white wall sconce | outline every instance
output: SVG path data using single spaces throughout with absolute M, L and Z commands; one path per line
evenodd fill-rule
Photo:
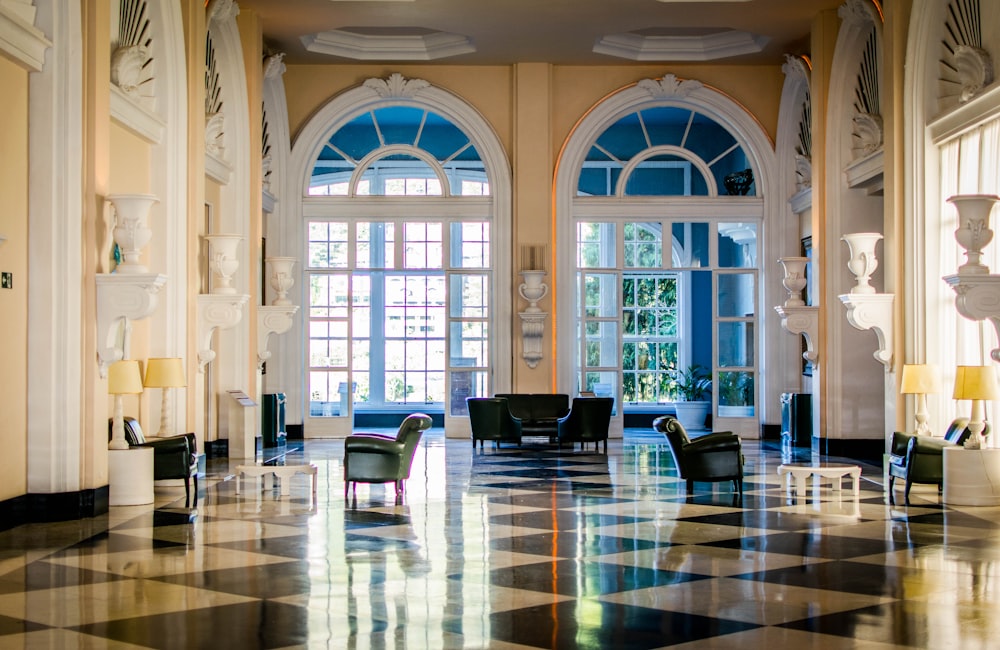
M 538 302 L 548 294 L 548 287 L 543 280 L 547 273 L 541 269 L 545 255 L 545 247 L 541 245 L 521 246 L 522 270 L 520 274 L 523 280 L 518 289 L 519 295 L 530 304 L 525 310 L 519 313 L 522 323 L 522 356 L 529 368 L 535 369 L 543 357 L 543 342 L 545 322 L 547 314 L 538 307 Z
M 152 194 L 113 194 L 106 197 L 114 209 L 115 217 L 112 235 L 122 255 L 122 260 L 116 267 L 117 273 L 138 274 L 146 273 L 147 269 L 140 261 L 142 249 L 152 237 L 152 231 L 148 226 L 149 210 L 159 200 Z
M 988 267 L 980 261 L 982 248 L 992 240 L 993 232 L 989 225 L 990 213 L 1000 197 L 988 194 L 954 195 L 947 200 L 958 209 L 959 225 L 955 232 L 956 241 L 966 252 L 967 262 L 959 266 L 957 274 L 945 276 L 944 280 L 956 292 L 956 309 L 963 316 L 971 320 L 989 320 L 1000 336 L 1000 275 L 990 273 Z M 1000 361 L 1000 348 L 991 351 L 993 361 Z
M 297 312 L 298 306 L 292 304 L 287 297 L 288 292 L 294 284 L 293 268 L 298 259 L 291 257 L 270 257 L 265 259 L 265 263 L 270 269 L 270 277 L 271 285 L 277 295 L 270 306 L 259 306 L 257 312 L 258 323 L 257 332 L 257 345 L 258 369 L 262 369 L 264 364 L 271 356 L 271 352 L 267 348 L 271 334 L 281 334 L 290 330 L 293 324 L 293 317 Z
M 846 305 L 848 322 L 858 330 L 873 330 L 877 337 L 878 347 L 872 356 L 885 366 L 886 371 L 891 370 L 893 342 L 892 315 L 894 294 L 878 293 L 869 283 L 870 278 L 878 266 L 875 250 L 876 243 L 883 238 L 880 233 L 853 233 L 844 235 L 841 239 L 849 245 L 850 253 L 849 270 L 855 275 L 857 283 L 850 293 L 840 295 L 839 299 Z
M 781 326 L 787 331 L 793 334 L 802 335 L 806 343 L 806 351 L 802 354 L 803 358 L 813 364 L 818 363 L 818 354 L 815 345 L 818 335 L 818 307 L 806 305 L 801 294 L 807 283 L 805 270 L 809 261 L 808 257 L 782 257 L 777 260 L 782 264 L 784 273 L 783 284 L 789 296 L 782 305 L 774 308 L 781 318 Z
M 243 237 L 236 234 L 211 234 L 204 237 L 209 243 L 209 265 L 212 275 L 211 294 L 231 295 L 236 294 L 236 289 L 233 285 L 233 277 L 239 266 L 239 260 L 237 256 L 237 251 L 239 244 Z

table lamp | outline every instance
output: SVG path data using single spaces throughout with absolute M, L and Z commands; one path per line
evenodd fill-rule
M 971 435 L 964 445 L 969 449 L 978 449 L 985 446 L 985 441 L 982 432 L 985 427 L 985 413 L 984 400 L 995 400 L 1000 398 L 1000 391 L 993 366 L 957 366 L 956 375 L 953 399 L 972 399 L 972 409 L 968 425 Z
M 123 413 L 123 394 L 138 394 L 143 392 L 143 385 L 138 360 L 122 360 L 114 363 L 108 369 L 108 393 L 114 395 L 114 405 L 112 431 L 112 438 L 107 448 L 114 450 L 128 450 L 129 446 L 125 436 Z
M 162 388 L 162 398 L 160 418 L 160 426 L 157 435 L 162 437 L 176 435 L 174 428 L 171 399 L 171 388 L 186 386 L 186 379 L 181 358 L 151 358 L 147 360 L 144 384 L 146 388 Z
M 916 435 L 931 435 L 931 430 L 927 423 L 928 417 L 926 395 L 940 393 L 942 389 L 937 366 L 930 364 L 908 364 L 903 366 L 901 381 L 901 394 L 912 394 L 916 396 L 915 407 Z

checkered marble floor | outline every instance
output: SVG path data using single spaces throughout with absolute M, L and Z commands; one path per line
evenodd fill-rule
M 981 648 L 998 647 L 1000 636 L 1000 509 L 942 507 L 933 486 L 914 487 L 911 507 L 887 505 L 881 467 L 864 466 L 859 497 L 816 484 L 801 498 L 787 492 L 775 470 L 781 462 L 809 460 L 808 450 L 784 450 L 772 443 L 745 442 L 745 495 L 737 499 L 730 484 L 697 484 L 690 495 L 676 475 L 666 442 L 655 433 L 630 431 L 602 454 L 538 444 L 474 451 L 468 441 L 446 440 L 434 429 L 421 442 L 403 505 L 395 505 L 391 486 L 359 486 L 356 504 L 343 501 L 342 441 L 313 440 L 288 444 L 284 463 L 312 462 L 319 467 L 319 493 L 313 500 L 308 476 L 294 477 L 288 497 L 265 481 L 237 496 L 229 460 L 211 459 L 196 510 L 184 508 L 183 489 L 159 488 L 154 506 L 114 507 L 108 515 L 89 520 L 20 526 L 0 533 L 0 648 L 65 648 L 499 648 Z

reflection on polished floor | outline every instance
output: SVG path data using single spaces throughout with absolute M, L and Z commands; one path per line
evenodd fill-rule
M 746 442 L 745 496 L 735 502 L 730 484 L 697 484 L 692 496 L 676 476 L 665 440 L 651 432 L 631 431 L 610 443 L 608 455 L 537 445 L 474 452 L 469 441 L 448 440 L 432 429 L 419 448 L 403 506 L 395 506 L 391 486 L 359 486 L 356 507 L 343 501 L 342 440 L 289 443 L 285 463 L 314 462 L 319 467 L 319 495 L 313 502 L 309 477 L 298 475 L 284 498 L 269 482 L 236 496 L 230 461 L 211 461 L 196 510 L 184 509 L 183 489 L 158 490 L 154 506 L 115 507 L 109 515 L 91 520 L 22 526 L 0 533 L 0 647 L 216 648 L 635 648 L 988 648 L 1000 637 L 1000 509 L 942 507 L 933 486 L 915 486 L 910 507 L 887 505 L 881 468 L 864 466 L 859 499 L 815 484 L 801 501 L 786 492 L 775 470 L 782 461 L 807 460 L 769 443 Z

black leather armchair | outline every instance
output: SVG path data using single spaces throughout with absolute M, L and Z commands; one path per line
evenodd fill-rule
M 611 417 L 614 403 L 614 399 L 609 397 L 578 397 L 573 399 L 569 413 L 557 420 L 557 438 L 560 448 L 565 441 L 572 444 L 579 442 L 584 449 L 588 442 L 594 442 L 596 452 L 602 440 L 604 444 L 604 453 L 607 454 L 607 442 Z
M 356 497 L 356 486 L 357 482 L 372 483 L 395 483 L 396 503 L 401 503 L 404 491 L 404 482 L 409 476 L 414 454 L 424 431 L 430 428 L 432 423 L 430 416 L 422 413 L 415 413 L 406 417 L 400 425 L 395 437 L 375 434 L 363 433 L 350 435 L 345 441 L 344 474 L 346 500 L 352 485 Z
M 945 447 L 964 444 L 971 433 L 967 427 L 970 418 L 961 417 L 953 421 L 942 438 L 903 432 L 894 432 L 891 443 L 888 468 L 889 473 L 888 484 L 890 504 L 895 504 L 894 483 L 896 477 L 905 481 L 904 500 L 906 505 L 910 505 L 909 493 L 913 483 L 924 483 L 937 484 L 939 493 L 943 486 L 943 462 L 942 451 Z M 983 433 L 989 433 L 989 424 L 987 423 Z
M 520 420 L 512 415 L 509 409 L 507 399 L 499 397 L 489 398 L 478 398 L 471 397 L 466 398 L 470 420 L 473 448 L 478 440 L 482 450 L 484 440 L 492 440 L 495 448 L 502 442 L 516 443 L 520 447 L 522 439 L 522 429 Z
M 130 447 L 151 447 L 154 451 L 154 480 L 183 479 L 185 490 L 185 507 L 194 507 L 197 503 L 197 474 L 198 470 L 196 438 L 194 432 L 174 436 L 146 438 L 137 420 L 128 416 L 124 421 L 125 438 Z M 109 441 L 113 425 L 113 420 L 109 420 Z M 191 481 L 194 489 L 192 498 Z
M 732 481 L 736 491 L 742 496 L 743 488 L 743 458 L 740 439 L 737 435 L 730 432 L 714 432 L 691 440 L 681 423 L 672 416 L 662 416 L 654 420 L 653 429 L 666 435 L 676 467 L 681 478 L 686 479 L 688 492 L 692 491 L 694 482 L 699 481 L 711 482 Z

